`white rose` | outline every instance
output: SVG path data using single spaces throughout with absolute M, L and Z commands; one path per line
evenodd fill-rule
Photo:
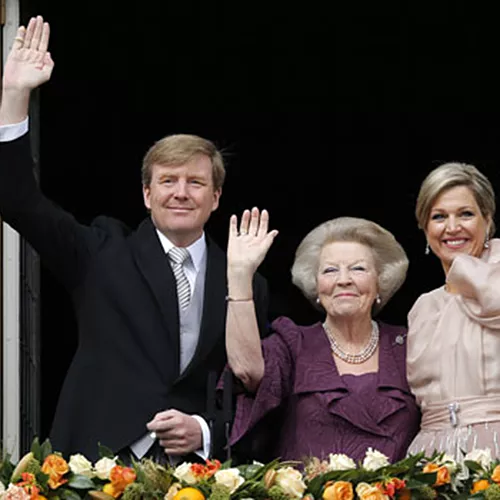
M 108 480 L 111 471 L 116 464 L 116 457 L 112 459 L 106 457 L 99 459 L 99 461 L 95 463 L 94 468 L 95 474 L 99 479 L 104 480 Z
M 366 452 L 365 457 L 363 461 L 363 466 L 366 470 L 373 471 L 377 470 L 385 466 L 389 465 L 388 457 L 383 454 L 377 450 L 373 450 L 370 446 Z
M 193 473 L 191 469 L 191 462 L 184 462 L 176 468 L 174 472 L 174 476 L 178 479 L 190 485 L 197 483 L 197 478 Z
M 457 464 L 455 460 L 454 460 L 452 456 L 446 454 L 445 453 L 439 461 L 438 461 L 437 465 L 441 466 L 442 465 L 446 466 L 451 475 L 457 471 Z
M 84 455 L 80 454 L 71 455 L 68 464 L 70 469 L 74 474 L 78 474 L 86 476 L 90 478 L 94 477 L 95 474 L 92 468 L 92 464 Z
M 278 470 L 276 476 L 275 480 L 275 484 L 281 487 L 284 493 L 292 497 L 302 498 L 304 492 L 306 488 L 306 486 L 302 478 L 302 474 L 297 470 L 291 467 L 285 467 Z
M 465 460 L 473 461 L 479 463 L 485 470 L 492 463 L 491 450 L 488 448 L 484 449 L 477 449 L 470 451 L 472 452 L 467 453 L 464 459 Z
M 229 488 L 231 494 L 244 482 L 244 478 L 240 474 L 239 470 L 235 468 L 230 468 L 217 471 L 214 475 L 215 481 L 217 484 L 221 484 Z
M 356 468 L 356 464 L 351 458 L 344 454 L 329 454 L 329 461 L 328 470 L 331 471 L 348 470 Z
M 182 485 L 179 483 L 173 483 L 170 487 L 168 491 L 165 495 L 163 500 L 173 500 L 173 497 L 182 489 Z

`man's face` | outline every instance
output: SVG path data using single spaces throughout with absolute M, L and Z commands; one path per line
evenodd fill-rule
M 214 190 L 211 161 L 207 156 L 199 155 L 182 165 L 177 166 L 156 164 L 152 166 L 151 182 L 149 186 L 143 186 L 144 205 L 151 211 L 151 216 L 155 226 L 177 246 L 188 246 L 201 236 L 205 224 L 214 210 L 218 207 L 221 189 Z

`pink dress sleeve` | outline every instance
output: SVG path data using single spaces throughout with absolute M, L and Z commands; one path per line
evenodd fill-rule
M 447 277 L 447 282 L 458 290 L 459 298 L 464 313 L 473 320 L 490 329 L 500 329 L 500 248 L 499 241 L 494 240 L 492 249 L 481 258 L 477 258 L 467 255 L 458 255 L 454 260 Z

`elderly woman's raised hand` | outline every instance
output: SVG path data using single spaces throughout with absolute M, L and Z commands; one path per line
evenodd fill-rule
M 253 275 L 262 262 L 278 232 L 277 230 L 268 231 L 269 215 L 266 209 L 260 212 L 258 208 L 254 208 L 251 210 L 245 210 L 242 215 L 239 226 L 237 216 L 233 215 L 230 219 L 228 246 L 228 269 L 233 272 Z

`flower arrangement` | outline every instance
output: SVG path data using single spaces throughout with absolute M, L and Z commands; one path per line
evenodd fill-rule
M 276 460 L 267 464 L 255 463 L 233 467 L 229 462 L 223 464 L 216 460 L 207 460 L 204 464 L 184 462 L 177 466 L 163 466 L 148 459 L 133 462 L 131 467 L 124 466 L 107 448 L 100 447 L 101 458 L 94 464 L 81 454 L 72 455 L 68 461 L 58 452 L 53 451 L 49 441 L 40 444 L 36 438 L 30 451 L 15 465 L 7 455 L 0 463 L 0 500 L 34 500 L 39 499 L 78 500 L 84 498 L 106 500 L 355 500 L 457 499 L 475 498 L 489 500 L 500 500 L 500 460 L 492 458 L 490 450 L 475 450 L 465 456 L 463 463 L 459 464 L 443 453 L 436 453 L 429 457 L 418 454 L 392 464 L 380 451 L 369 448 L 360 464 L 343 454 L 330 454 L 328 461 L 312 457 L 300 462 L 284 462 Z

